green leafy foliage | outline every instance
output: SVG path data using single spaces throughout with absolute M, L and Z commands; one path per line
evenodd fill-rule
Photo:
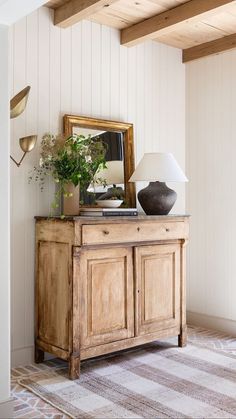
M 76 134 L 66 138 L 62 136 L 55 136 L 47 133 L 42 139 L 41 145 L 39 166 L 34 168 L 29 177 L 29 181 L 33 180 L 39 183 L 41 190 L 43 190 L 46 178 L 49 176 L 59 185 L 55 194 L 55 199 L 51 207 L 54 209 L 58 208 L 61 194 L 66 194 L 65 186 L 72 182 L 75 186 L 80 185 L 81 190 L 85 190 L 90 184 L 94 182 L 94 176 L 96 172 L 106 167 L 105 155 L 106 153 L 106 145 L 97 137 L 86 136 Z

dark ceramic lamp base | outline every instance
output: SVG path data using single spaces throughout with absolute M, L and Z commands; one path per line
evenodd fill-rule
M 138 195 L 138 199 L 143 209 L 147 215 L 166 215 L 169 213 L 177 199 L 177 195 L 176 192 L 169 188 L 167 186 L 164 182 L 150 182 L 147 187 L 139 191 Z

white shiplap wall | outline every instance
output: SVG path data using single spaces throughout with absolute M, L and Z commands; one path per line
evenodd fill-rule
M 187 128 L 186 133 L 187 173 L 190 179 L 187 191 L 187 209 L 191 214 L 191 238 L 189 246 L 189 269 L 188 310 L 199 315 L 191 314 L 191 319 L 197 319 L 206 325 L 236 333 L 236 324 L 223 322 L 219 319 L 212 320 L 211 316 L 236 321 L 236 306 L 235 302 L 236 290 L 236 248 L 235 244 L 236 222 L 236 204 L 235 193 L 236 165 L 235 161 L 236 147 L 236 50 L 228 52 L 189 63 L 186 68 L 186 116 Z
M 135 147 L 136 161 L 139 161 L 145 151 L 172 151 L 184 169 L 185 157 L 185 68 L 181 61 L 181 51 L 153 42 L 148 42 L 130 49 L 120 46 L 119 32 L 108 27 L 85 21 L 65 30 L 54 27 L 52 21 L 52 12 L 44 7 L 17 23 L 11 30 L 11 68 L 12 96 L 28 84 L 32 86 L 26 111 L 17 119 L 12 122 L 12 134 L 11 151 L 16 159 L 21 155 L 18 144 L 18 137 L 38 133 L 39 138 L 47 131 L 57 133 L 61 131 L 63 114 L 70 113 L 118 120 L 135 123 Z M 12 247 L 11 251 L 12 281 L 12 335 L 13 365 L 23 364 L 31 361 L 33 343 L 34 245 L 34 215 L 48 214 L 54 186 L 49 184 L 44 193 L 40 192 L 37 185 L 28 184 L 28 173 L 38 158 L 38 149 L 27 156 L 21 169 L 11 163 L 11 193 Z M 173 185 L 180 194 L 174 212 L 183 212 L 185 207 L 184 185 Z

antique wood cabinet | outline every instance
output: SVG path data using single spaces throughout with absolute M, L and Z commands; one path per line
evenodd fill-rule
M 72 380 L 79 377 L 81 360 L 124 349 L 170 336 L 178 336 L 179 347 L 185 345 L 186 341 L 185 272 L 185 251 L 189 229 L 187 216 L 140 216 L 136 217 L 66 217 L 65 219 L 36 217 L 36 247 L 35 328 L 35 362 L 43 362 L 45 351 L 69 361 L 69 375 Z

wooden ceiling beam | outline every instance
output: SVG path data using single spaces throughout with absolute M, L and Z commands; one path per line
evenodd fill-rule
M 155 39 L 159 35 L 164 35 L 164 34 L 175 30 L 180 23 L 194 19 L 196 16 L 203 15 L 228 4 L 233 2 L 235 0 L 190 0 L 188 2 L 147 19 L 122 30 L 121 33 L 121 44 L 127 46 L 132 46 L 141 42 L 147 39 Z
M 217 54 L 224 51 L 229 50 L 236 48 L 236 33 L 209 42 L 198 45 L 197 46 L 186 49 L 183 50 L 183 63 L 184 63 L 198 59 L 204 57 L 215 54 Z
M 54 24 L 61 27 L 65 28 L 70 26 L 84 19 L 88 19 L 91 15 L 95 14 L 103 9 L 103 8 L 108 7 L 119 0 L 71 0 L 66 3 L 62 5 L 55 9 L 54 16 Z

